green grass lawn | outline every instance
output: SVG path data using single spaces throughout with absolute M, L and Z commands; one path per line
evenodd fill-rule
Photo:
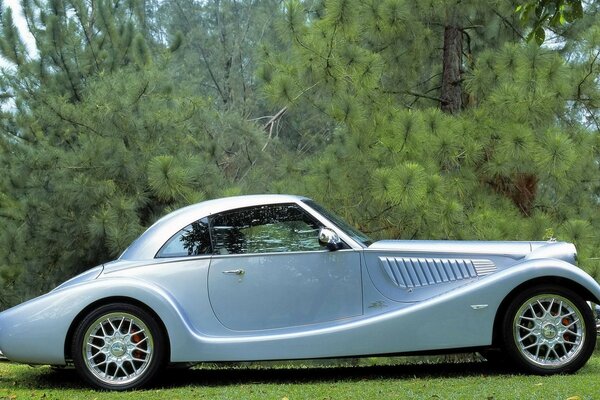
M 366 365 L 374 359 L 370 359 L 358 366 L 340 365 L 304 366 L 298 363 L 287 365 L 276 364 L 272 369 L 261 365 L 248 365 L 227 368 L 211 366 L 203 366 L 188 370 L 171 370 L 166 372 L 152 389 L 134 392 L 117 393 L 94 391 L 84 385 L 73 370 L 55 371 L 48 367 L 34 368 L 22 365 L 0 364 L 0 399 L 183 399 L 312 399 L 326 400 L 331 399 L 484 399 L 600 399 L 600 353 L 596 352 L 586 366 L 575 375 L 543 377 L 513 374 L 509 371 L 496 369 L 483 362 L 419 364 L 406 364 L 406 359 L 400 359 L 397 364 L 388 365 L 390 359 L 383 359 L 384 364 Z

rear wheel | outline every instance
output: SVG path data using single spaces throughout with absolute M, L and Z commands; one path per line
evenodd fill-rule
M 539 285 L 525 290 L 512 301 L 507 310 L 503 325 L 503 341 L 507 354 L 525 371 L 540 374 L 567 373 L 575 372 L 585 364 L 594 350 L 596 338 L 594 319 L 591 308 L 581 297 L 571 290 L 554 285 Z
M 149 383 L 165 363 L 165 353 L 164 349 L 165 339 L 161 328 L 153 316 L 143 309 L 134 305 L 123 303 L 116 303 L 99 307 L 80 322 L 75 332 L 72 347 L 72 351 L 75 367 L 81 376 L 91 384 L 102 389 L 117 390 L 125 390 L 140 387 Z

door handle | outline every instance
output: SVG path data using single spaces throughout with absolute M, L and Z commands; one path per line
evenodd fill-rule
M 242 269 L 237 269 L 233 270 L 230 270 L 222 271 L 223 274 L 243 275 L 245 274 L 245 271 Z

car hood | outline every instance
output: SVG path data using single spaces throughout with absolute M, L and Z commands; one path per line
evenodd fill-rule
M 451 255 L 455 254 L 474 255 L 495 255 L 519 259 L 524 258 L 528 259 L 551 258 L 564 260 L 572 264 L 576 264 L 576 250 L 574 245 L 570 243 L 551 241 L 544 242 L 540 241 L 464 241 L 442 240 L 381 240 L 370 245 L 366 250 L 403 252 L 408 253 Z

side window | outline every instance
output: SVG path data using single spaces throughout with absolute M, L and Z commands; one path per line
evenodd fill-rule
M 211 244 L 207 218 L 204 218 L 185 227 L 167 241 L 159 251 L 156 257 L 159 258 L 192 256 L 211 253 Z
M 319 244 L 318 237 L 320 224 L 295 204 L 284 204 L 280 205 L 268 205 L 249 208 L 218 214 L 211 218 L 212 235 L 214 244 L 214 254 L 236 254 L 282 252 L 305 251 L 313 251 L 325 249 Z

